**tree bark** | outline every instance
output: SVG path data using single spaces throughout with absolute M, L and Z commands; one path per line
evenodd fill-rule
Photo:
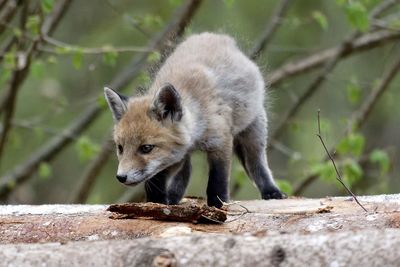
M 112 219 L 114 213 L 107 211 L 108 205 L 16 205 L 0 206 L 0 266 L 115 266 L 305 266 L 397 266 L 400 259 L 400 210 L 400 194 L 359 197 L 360 202 L 369 210 L 365 213 L 350 197 L 343 197 L 313 199 L 295 198 L 280 200 L 254 200 L 228 204 L 224 207 L 228 215 L 226 222 L 221 224 L 201 224 L 143 219 Z M 185 199 L 186 202 L 193 203 L 194 199 Z M 17 243 L 37 243 L 35 244 L 15 244 Z M 204 204 L 199 200 L 199 205 Z
M 237 204 L 232 204 L 227 207 L 228 218 L 224 224 L 197 224 L 186 222 L 159 221 L 148 219 L 111 219 L 112 212 L 106 211 L 108 205 L 45 205 L 33 206 L 29 205 L 5 206 L 0 206 L 0 244 L 11 243 L 63 242 L 89 240 L 127 239 L 152 236 L 157 237 L 182 233 L 218 233 L 222 234 L 269 233 L 275 232 L 289 234 L 296 233 L 307 234 L 339 232 L 360 230 L 394 228 L 400 227 L 400 195 L 358 197 L 362 204 L 367 208 L 368 212 L 364 212 L 351 198 L 346 197 L 315 199 L 294 198 L 282 200 L 260 200 L 242 201 Z

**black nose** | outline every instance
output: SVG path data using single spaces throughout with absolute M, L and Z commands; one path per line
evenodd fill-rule
M 126 182 L 127 178 L 127 175 L 116 175 L 116 179 L 117 178 L 119 182 L 123 183 Z

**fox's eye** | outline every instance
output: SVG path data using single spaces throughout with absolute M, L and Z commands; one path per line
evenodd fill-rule
M 118 145 L 117 147 L 119 155 L 120 154 L 124 153 L 123 152 L 123 148 L 122 145 Z
M 143 154 L 147 154 L 151 152 L 153 150 L 154 146 L 155 145 L 146 144 L 145 145 L 141 145 L 139 148 L 139 152 Z

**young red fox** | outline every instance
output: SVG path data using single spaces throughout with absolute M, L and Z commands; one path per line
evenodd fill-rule
M 169 204 L 178 204 L 183 196 L 191 174 L 190 156 L 193 150 L 200 149 L 207 153 L 209 166 L 209 176 L 207 188 L 207 201 L 210 206 L 222 207 L 222 201 L 227 202 L 229 198 L 228 183 L 230 174 L 232 151 L 234 150 L 248 174 L 254 181 L 261 193 L 262 199 L 279 199 L 283 196 L 274 181 L 266 158 L 267 119 L 264 107 L 264 81 L 257 66 L 246 57 L 237 47 L 234 40 L 226 35 L 204 33 L 191 36 L 181 43 L 162 66 L 147 94 L 142 96 L 127 98 L 106 87 L 105 96 L 113 115 L 115 123 L 114 135 L 119 163 L 117 174 L 117 179 L 126 185 L 135 185 L 144 181 L 146 191 L 147 201 Z

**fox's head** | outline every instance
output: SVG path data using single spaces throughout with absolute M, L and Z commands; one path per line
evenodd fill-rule
M 119 162 L 117 174 L 117 179 L 122 183 L 129 185 L 134 185 L 151 178 L 160 172 L 182 160 L 187 152 L 189 148 L 190 137 L 184 125 L 185 116 L 180 95 L 171 84 L 166 84 L 159 89 L 154 96 L 146 96 L 127 98 L 106 87 L 104 90 L 106 99 L 112 112 L 115 124 L 113 136 L 116 145 Z

